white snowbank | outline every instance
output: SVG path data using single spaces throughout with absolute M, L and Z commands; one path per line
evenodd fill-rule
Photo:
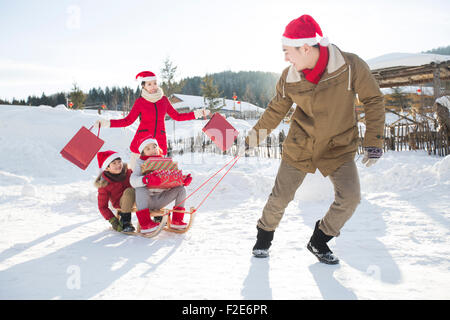
M 250 256 L 256 235 L 256 223 L 271 191 L 279 164 L 278 159 L 241 158 L 199 210 L 192 229 L 183 236 L 164 232 L 156 239 L 133 237 L 112 232 L 97 210 L 97 193 L 92 183 L 98 172 L 96 160 L 84 171 L 62 158 L 58 153 L 82 125 L 89 128 L 99 116 L 95 111 L 74 111 L 63 108 L 33 107 L 0 107 L 0 225 L 4 226 L 0 236 L 0 299 L 325 299 L 449 299 L 450 211 L 450 157 L 441 158 L 429 156 L 424 152 L 388 152 L 374 167 L 364 168 L 357 158 L 362 190 L 362 200 L 356 212 L 343 228 L 341 236 L 332 240 L 329 245 L 342 261 L 339 266 L 322 265 L 305 249 L 315 222 L 323 216 L 333 200 L 333 189 L 330 181 L 319 174 L 308 175 L 287 209 L 275 236 L 269 259 L 257 259 Z M 194 179 L 188 190 L 189 194 L 232 158 L 226 156 L 187 153 L 176 158 L 184 171 L 191 173 Z M 129 128 L 101 130 L 100 137 L 106 141 L 104 149 L 112 149 L 127 154 L 136 124 Z M 203 121 L 176 122 L 175 132 L 177 137 L 197 134 L 204 125 Z M 197 206 L 221 175 L 188 200 L 188 206 Z M 230 118 L 230 122 L 241 131 L 248 130 L 254 124 Z M 120 113 L 108 112 L 102 115 L 107 118 L 120 118 Z M 172 122 L 167 121 L 168 136 L 174 135 Z

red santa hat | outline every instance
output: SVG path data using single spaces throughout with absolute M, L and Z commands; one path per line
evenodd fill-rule
M 143 138 L 140 143 L 138 149 L 141 154 L 145 147 L 145 146 L 152 143 L 155 144 L 156 144 L 157 147 L 159 147 L 157 140 L 152 137 L 146 137 L 148 138 Z
M 97 155 L 98 164 L 100 169 L 104 171 L 109 165 L 112 162 L 116 159 L 121 157 L 118 153 L 114 151 L 108 150 L 109 151 L 98 152 Z
M 282 44 L 288 46 L 296 47 L 300 47 L 306 44 L 312 46 L 318 44 L 323 46 L 327 46 L 329 42 L 327 38 L 323 36 L 322 30 L 319 25 L 311 16 L 307 15 L 303 15 L 298 18 L 293 20 L 286 26 L 285 31 L 282 37 Z M 319 42 L 317 39 L 317 34 L 322 38 Z
M 155 74 L 153 72 L 149 71 L 145 71 L 138 73 L 136 76 L 136 80 L 139 81 L 148 81 L 157 80 L 157 78 Z

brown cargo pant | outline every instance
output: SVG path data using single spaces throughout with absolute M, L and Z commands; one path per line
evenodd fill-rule
M 120 200 L 120 207 L 119 211 L 124 213 L 131 212 L 132 212 L 135 204 L 135 189 L 133 188 L 128 188 L 126 189 L 125 189 Z
M 337 237 L 345 223 L 352 215 L 360 201 L 360 184 L 356 165 L 353 160 L 344 164 L 329 176 L 334 186 L 335 194 L 335 198 L 324 218 L 320 221 L 319 228 L 327 235 Z M 282 160 L 278 171 L 273 189 L 263 210 L 262 216 L 257 223 L 258 227 L 267 231 L 274 231 L 279 224 L 286 208 L 293 199 L 297 190 L 302 183 L 307 173 L 295 168 Z

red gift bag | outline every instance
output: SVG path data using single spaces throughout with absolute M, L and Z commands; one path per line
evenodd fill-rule
M 83 126 L 67 144 L 60 152 L 63 157 L 77 166 L 84 170 L 86 169 L 92 160 L 103 145 L 104 141 L 98 137 L 100 130 L 100 128 L 97 136 L 89 130 Z
M 233 144 L 239 134 L 239 133 L 223 116 L 218 113 L 215 113 L 202 130 L 207 134 L 214 143 L 223 151 L 228 150 Z

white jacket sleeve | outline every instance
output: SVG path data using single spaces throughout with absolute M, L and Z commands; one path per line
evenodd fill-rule
M 130 183 L 133 188 L 144 187 L 145 187 L 145 185 L 142 180 L 142 179 L 144 176 L 142 173 L 141 169 L 141 165 L 145 162 L 142 160 L 137 158 L 135 166 L 133 169 L 133 171 L 130 177 Z

